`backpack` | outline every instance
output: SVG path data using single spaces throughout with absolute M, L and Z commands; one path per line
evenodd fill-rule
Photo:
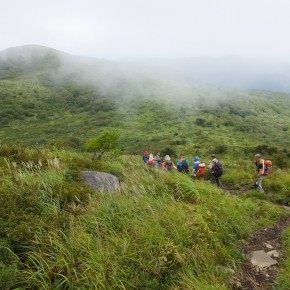
M 153 167 L 154 163 L 154 160 L 150 160 L 146 163 L 150 166 L 148 167 Z
M 166 161 L 166 164 L 165 168 L 170 171 L 171 171 L 173 167 L 173 163 L 170 159 L 169 161 Z
M 198 169 L 195 174 L 196 174 L 196 177 L 201 177 L 205 174 L 206 168 L 205 164 L 203 163 L 199 163 L 198 165 Z
M 143 161 L 146 163 L 148 163 L 149 159 L 149 155 L 143 155 Z
M 218 161 L 219 162 L 214 162 L 214 164 L 212 170 L 212 175 L 216 177 L 221 177 L 223 173 L 223 169 L 222 164 Z
M 181 164 L 180 165 L 180 171 L 183 172 L 187 172 L 188 173 L 189 172 L 188 165 L 186 160 L 182 160 Z
M 266 176 L 272 173 L 272 162 L 270 160 L 266 160 L 264 163 L 264 172 L 263 176 Z

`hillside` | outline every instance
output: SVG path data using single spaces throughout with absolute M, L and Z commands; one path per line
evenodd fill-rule
M 68 55 L 48 48 L 28 46 L 8 50 L 0 53 L 0 66 L 1 74 L 0 89 L 1 101 L 0 138 L 3 143 L 18 142 L 22 144 L 51 144 L 62 143 L 74 139 L 75 143 L 80 143 L 98 133 L 104 128 L 118 128 L 122 133 L 121 145 L 128 152 L 134 152 L 139 148 L 151 147 L 152 149 L 161 150 L 168 146 L 195 144 L 196 135 L 201 142 L 224 144 L 232 146 L 247 147 L 262 144 L 272 144 L 282 149 L 287 148 L 289 143 L 290 111 L 290 99 L 288 94 L 257 91 L 242 91 L 232 90 L 228 91 L 193 81 L 184 75 L 159 66 L 123 64 Z M 221 136 L 217 142 L 215 136 Z
M 189 176 L 157 170 L 150 170 L 142 164 L 140 157 L 126 156 L 115 157 L 107 155 L 102 161 L 92 162 L 89 154 L 77 152 L 30 149 L 0 145 L 0 170 L 4 174 L 0 182 L 0 200 L 1 204 L 0 217 L 0 289 L 139 289 L 158 290 L 163 289 L 196 290 L 224 290 L 235 289 L 231 283 L 233 270 L 237 274 L 240 265 L 246 258 L 243 254 L 242 246 L 255 230 L 268 226 L 289 213 L 251 190 L 246 194 L 227 194 L 204 181 L 193 181 Z M 78 173 L 82 170 L 95 170 L 113 173 L 123 181 L 120 192 L 110 193 L 93 191 L 82 182 Z M 281 263 L 283 271 L 277 280 L 277 289 L 288 289 L 290 283 L 288 278 L 289 268 L 285 259 L 285 265 Z M 285 231 L 283 241 L 283 251 L 289 250 L 289 233 Z M 238 160 L 236 166 L 242 167 L 243 163 Z
M 74 56 L 45 47 L 27 46 L 10 49 L 0 53 L 0 214 L 0 289 L 70 289 L 223 290 L 236 289 L 233 280 L 247 260 L 244 249 L 255 233 L 262 231 L 289 219 L 289 212 L 280 205 L 290 205 L 290 135 L 290 94 L 257 90 L 228 90 L 194 80 L 183 71 L 156 63 L 140 62 L 115 62 Z M 208 182 L 209 175 L 200 181 L 176 172 L 170 173 L 157 169 L 150 169 L 142 163 L 141 156 L 145 149 L 154 153 L 161 152 L 162 157 L 170 152 L 174 161 L 181 152 L 186 154 L 192 167 L 192 157 L 198 155 L 208 164 L 211 153 L 216 153 L 223 164 L 222 189 L 217 188 Z M 289 228 L 282 224 L 279 234 L 279 264 L 271 278 L 274 284 L 264 279 L 265 284 L 275 290 L 289 289 Z M 121 134 L 117 150 L 105 154 L 101 160 L 95 161 L 85 149 L 84 142 L 105 129 L 115 129 Z M 94 191 L 84 183 L 80 173 L 86 169 L 114 174 L 121 182 L 121 191 L 110 193 Z M 273 173 L 264 179 L 265 195 L 254 191 L 255 171 L 253 157 L 258 151 L 273 162 Z M 252 289 L 256 289 L 256 282 L 251 280 Z

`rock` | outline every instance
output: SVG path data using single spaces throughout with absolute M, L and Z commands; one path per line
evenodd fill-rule
M 278 262 L 272 258 L 263 250 L 259 250 L 261 251 L 255 251 L 251 253 L 251 262 L 253 266 L 257 266 L 260 269 L 267 268 L 271 266 L 276 265 Z
M 225 272 L 230 274 L 233 275 L 235 274 L 235 270 L 231 268 L 224 268 L 224 270 Z
M 117 177 L 111 174 L 104 173 L 92 171 L 82 171 L 81 173 L 83 177 L 85 183 L 97 191 L 112 192 L 118 191 L 120 188 L 120 183 Z
M 235 274 L 235 270 L 234 270 L 230 268 L 228 269 L 228 273 L 229 273 L 233 275 Z
M 242 289 L 242 285 L 240 281 L 236 281 L 234 284 L 234 285 L 236 288 L 237 289 Z
M 286 210 L 290 210 L 290 207 L 288 206 L 284 206 L 282 207 Z
M 270 250 L 274 249 L 274 247 L 268 243 L 264 243 L 265 247 Z
M 279 258 L 279 252 L 277 250 L 273 250 L 266 253 L 272 257 L 277 258 Z

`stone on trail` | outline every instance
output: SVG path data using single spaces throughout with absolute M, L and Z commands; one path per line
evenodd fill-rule
M 258 250 L 260 251 L 255 251 L 251 253 L 251 263 L 253 266 L 257 266 L 259 269 L 266 268 L 270 267 L 277 264 L 278 262 L 272 258 L 271 258 L 269 254 L 268 254 L 263 250 Z
M 273 250 L 275 248 L 273 246 L 268 243 L 264 243 L 265 247 L 270 250 Z
M 115 192 L 119 190 L 120 188 L 120 183 L 117 177 L 111 174 L 104 173 L 92 171 L 82 171 L 81 173 L 86 184 L 98 191 L 111 192 Z
M 267 253 L 267 254 L 274 258 L 279 258 L 279 252 L 276 250 L 272 250 L 268 252 Z

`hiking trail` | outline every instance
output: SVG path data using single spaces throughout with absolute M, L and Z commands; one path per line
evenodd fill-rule
M 246 260 L 241 265 L 238 271 L 234 274 L 230 284 L 231 290 L 237 290 L 241 289 L 246 290 L 266 290 L 271 288 L 275 282 L 279 269 L 279 267 L 283 259 L 281 243 L 281 234 L 286 228 L 290 226 L 290 215 L 281 218 L 274 224 L 254 232 L 248 241 L 243 245 L 243 251 L 246 256 Z M 232 195 L 237 194 L 246 194 L 251 188 L 246 187 L 235 189 L 223 184 L 222 188 L 225 192 Z M 278 204 L 286 210 L 290 210 L 290 207 L 284 205 Z

